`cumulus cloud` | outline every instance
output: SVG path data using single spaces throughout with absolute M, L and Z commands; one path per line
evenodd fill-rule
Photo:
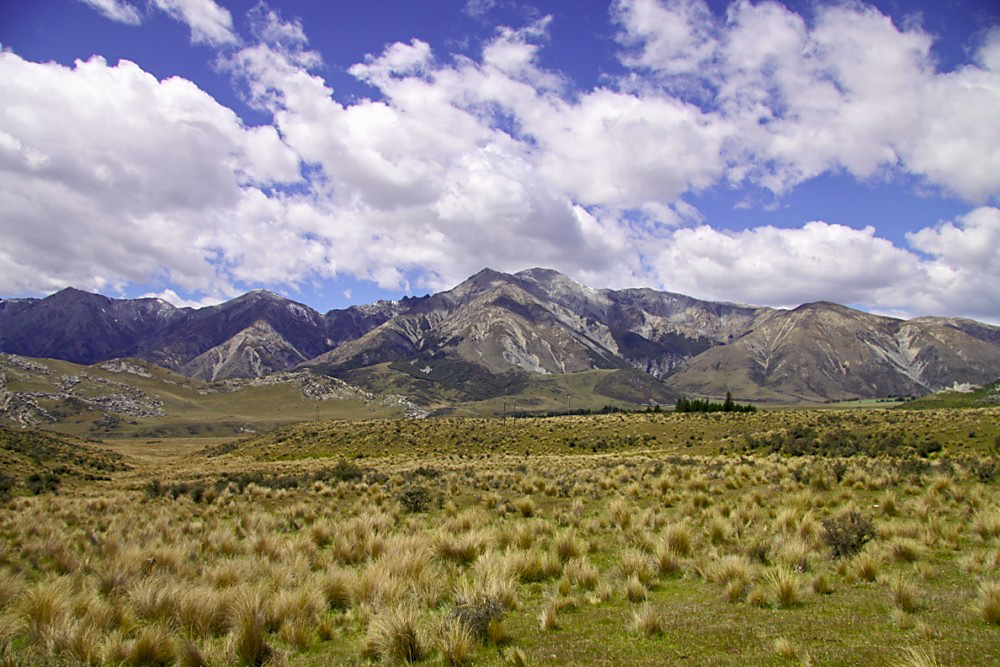
M 205 260 L 222 254 L 230 262 L 239 257 L 239 241 L 248 231 L 232 229 L 231 213 L 266 186 L 299 179 L 297 159 L 271 126 L 246 128 L 236 115 L 187 80 L 175 78 L 160 81 L 127 60 L 111 67 L 98 56 L 69 68 L 53 63 L 31 63 L 8 51 L 0 54 L 0 95 L 6 101 L 0 111 L 0 202 L 4 255 L 2 287 L 6 293 L 60 288 L 68 283 L 97 290 L 162 276 L 189 289 L 217 291 L 229 280 Z
M 730 6 L 725 17 L 714 17 L 704 0 L 618 0 L 613 9 L 622 30 L 623 62 L 649 75 L 642 83 L 714 109 L 729 127 L 726 151 L 730 181 L 751 181 L 779 193 L 827 171 L 843 169 L 860 179 L 872 178 L 884 170 L 899 169 L 976 203 L 994 199 L 1000 191 L 1000 128 L 990 120 L 1000 106 L 1000 71 L 997 67 L 998 38 L 991 32 L 977 54 L 977 62 L 948 73 L 937 72 L 931 55 L 932 37 L 917 27 L 900 28 L 875 8 L 857 4 L 818 5 L 813 25 L 778 3 L 739 1 Z
M 897 294 L 895 298 L 913 303 L 913 310 L 927 313 L 946 312 L 950 314 L 975 316 L 1000 322 L 1000 293 L 995 287 L 1000 284 L 1000 209 L 992 207 L 980 207 L 952 221 L 946 221 L 934 227 L 926 228 L 907 234 L 907 240 L 913 248 L 928 255 L 921 265 L 924 276 L 920 284 L 914 287 L 914 293 L 909 300 L 905 294 Z
M 229 13 L 211 0 L 153 0 L 153 4 L 191 27 L 193 40 L 221 47 L 218 63 L 240 83 L 247 103 L 271 115 L 272 123 L 252 128 L 187 80 L 157 80 L 131 63 L 80 62 L 73 68 L 26 62 L 11 52 L 0 56 L 0 204 L 7 243 L 0 250 L 0 288 L 7 292 L 52 289 L 69 282 L 92 289 L 154 279 L 220 296 L 256 284 L 293 285 L 304 280 L 347 274 L 390 288 L 446 288 L 486 265 L 502 270 L 549 265 L 596 286 L 648 285 L 709 298 L 788 306 L 822 298 L 900 312 L 958 314 L 999 320 L 998 209 L 988 205 L 909 234 L 906 247 L 881 237 L 878 230 L 814 221 L 787 229 L 766 225 L 739 231 L 723 230 L 689 204 L 693 193 L 753 184 L 781 195 L 818 174 L 844 171 L 863 181 L 905 173 L 977 205 L 993 203 L 1000 194 L 1000 31 L 986 32 L 972 62 L 947 73 L 938 71 L 931 55 L 932 37 L 918 27 L 899 27 L 876 9 L 856 3 L 817 6 L 810 21 L 774 2 L 735 2 L 719 17 L 701 0 L 618 0 L 612 7 L 626 75 L 585 91 L 542 64 L 551 18 L 519 28 L 500 28 L 475 57 L 443 55 L 418 38 L 391 44 L 348 68 L 349 73 L 374 89 L 373 99 L 341 102 L 321 75 L 322 57 L 310 48 L 304 26 L 260 4 L 250 12 L 251 35 L 239 38 Z M 109 0 L 85 0 L 104 12 L 131 6 Z
M 790 307 L 806 302 L 823 299 L 868 306 L 879 311 L 893 310 L 897 315 L 934 314 L 976 317 L 992 321 L 1000 321 L 1000 297 L 993 286 L 1000 284 L 1000 208 L 980 207 L 958 218 L 907 234 L 908 249 L 879 237 L 871 226 L 860 229 L 815 220 L 797 228 L 757 227 L 740 231 L 719 230 L 706 225 L 680 229 L 655 241 L 645 255 L 657 283 L 673 290 L 710 299 Z

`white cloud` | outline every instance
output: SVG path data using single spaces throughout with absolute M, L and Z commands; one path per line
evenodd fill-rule
M 192 300 L 182 297 L 173 290 L 168 288 L 160 292 L 152 292 L 143 294 L 140 298 L 154 298 L 163 300 L 178 308 L 199 308 L 221 304 L 226 299 L 212 296 Z
M 234 31 L 232 17 L 228 10 L 220 6 L 213 0 L 151 0 L 152 4 L 169 15 L 176 20 L 186 24 L 190 28 L 192 41 L 198 43 L 204 43 L 214 46 L 229 44 L 235 44 L 238 40 Z
M 1000 320 L 1000 295 L 994 287 L 1000 283 L 1000 208 L 980 207 L 959 218 L 907 234 L 907 241 L 919 254 L 878 237 L 872 226 L 860 230 L 815 220 L 797 228 L 758 227 L 741 231 L 718 230 L 706 225 L 674 231 L 649 246 L 645 257 L 655 281 L 664 288 L 705 298 L 792 307 L 807 301 L 824 300 L 867 306 L 873 310 L 907 316 L 926 314 L 969 316 L 994 321 Z
M 89 5 L 111 20 L 132 25 L 139 25 L 143 19 L 135 6 L 122 0 L 80 0 Z
M 826 171 L 843 169 L 860 179 L 872 178 L 885 170 L 900 169 L 976 203 L 996 198 L 1000 192 L 1000 128 L 994 120 L 1000 107 L 1000 70 L 996 66 L 999 39 L 990 31 L 974 63 L 950 73 L 936 72 L 931 54 L 932 37 L 915 26 L 901 29 L 875 8 L 855 3 L 818 5 L 813 26 L 778 3 L 740 1 L 731 5 L 724 20 L 716 19 L 702 0 L 618 0 L 615 15 L 623 28 L 622 43 L 629 47 L 623 61 L 651 75 L 642 83 L 716 109 L 729 128 L 726 156 L 731 180 L 755 182 L 780 193 Z
M 189 81 L 176 78 L 160 81 L 126 60 L 113 67 L 98 57 L 70 68 L 51 63 L 31 63 L 8 51 L 0 54 L 0 95 L 5 101 L 0 111 L 0 211 L 0 230 L 4 239 L 0 289 L 7 293 L 51 290 L 70 284 L 85 288 L 105 288 L 162 276 L 187 289 L 214 293 L 227 290 L 226 263 L 239 262 L 244 231 L 235 232 L 231 214 L 264 185 L 298 179 L 294 154 L 280 141 L 273 127 L 246 128 L 232 111 L 223 107 Z M 212 261 L 221 251 L 224 262 L 217 268 Z
M 907 234 L 907 239 L 913 248 L 929 255 L 921 264 L 925 276 L 909 300 L 917 312 L 962 314 L 1000 321 L 1000 256 L 1000 209 L 992 207 L 979 207 L 954 221 L 946 221 L 932 228 L 926 228 Z M 908 296 L 900 293 L 897 298 L 904 300 Z
M 541 65 L 549 17 L 520 29 L 499 28 L 477 57 L 444 57 L 420 39 L 390 44 L 348 70 L 377 91 L 377 97 L 344 104 L 319 74 L 323 59 L 310 48 L 303 26 L 259 4 L 251 13 L 251 41 L 237 39 L 230 14 L 210 0 L 153 0 L 156 5 L 191 27 L 192 39 L 222 47 L 220 61 L 243 85 L 247 101 L 272 115 L 272 124 L 250 128 L 188 80 L 157 80 L 130 62 L 111 67 L 98 58 L 71 68 L 26 62 L 10 52 L 0 56 L 0 211 L 5 243 L 0 252 L 0 291 L 53 290 L 67 283 L 94 288 L 160 278 L 187 291 L 220 295 L 244 285 L 294 285 L 304 280 L 345 274 L 394 288 L 446 288 L 486 265 L 502 270 L 549 265 L 596 286 L 648 285 L 713 298 L 786 306 L 821 298 L 896 311 L 973 315 L 1000 320 L 997 209 L 987 206 L 908 236 L 910 247 L 895 245 L 870 226 L 860 230 L 819 220 L 788 229 L 765 226 L 730 232 L 711 226 L 690 204 L 690 193 L 754 183 L 780 194 L 819 174 L 844 171 L 866 181 L 901 171 L 977 203 L 1000 197 L 1000 32 L 987 32 L 972 64 L 938 73 L 931 56 L 932 38 L 916 27 L 901 29 L 875 9 L 859 4 L 819 5 L 811 22 L 773 2 L 737 2 L 718 18 L 700 0 L 620 0 L 613 5 L 628 75 L 586 91 Z
M 918 273 L 916 258 L 910 253 L 877 236 L 871 226 L 858 230 L 837 224 L 815 221 L 792 229 L 763 226 L 737 232 L 718 230 L 707 225 L 677 230 L 650 248 L 648 259 L 659 283 L 672 290 L 713 299 L 787 306 L 794 306 L 807 301 L 825 299 L 848 303 L 879 303 L 885 289 L 902 282 L 911 282 Z

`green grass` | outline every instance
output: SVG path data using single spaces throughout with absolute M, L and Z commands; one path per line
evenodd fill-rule
M 1000 380 L 970 392 L 944 391 L 935 393 L 906 402 L 901 407 L 908 409 L 973 408 L 995 406 L 1000 404 Z

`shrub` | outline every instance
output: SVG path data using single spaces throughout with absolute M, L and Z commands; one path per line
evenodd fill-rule
M 500 597 L 483 593 L 458 593 L 450 617 L 466 628 L 473 636 L 481 640 L 486 638 L 488 628 L 491 622 L 500 619 L 507 610 Z
M 989 460 L 976 460 L 971 465 L 971 471 L 980 482 L 986 484 L 992 483 L 996 479 L 998 472 L 998 467 L 996 462 Z
M 848 558 L 859 552 L 864 545 L 875 536 L 874 526 L 871 520 L 865 517 L 856 511 L 852 510 L 835 518 L 823 520 L 822 540 L 831 548 L 835 559 Z
M 413 513 L 424 512 L 431 500 L 430 492 L 424 487 L 415 485 L 406 487 L 399 495 L 398 500 L 407 511 Z
M 11 493 L 17 481 L 12 477 L 4 473 L 0 473 L 0 501 L 6 499 Z

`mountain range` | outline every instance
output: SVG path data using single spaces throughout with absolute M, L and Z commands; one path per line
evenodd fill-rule
M 808 303 L 792 310 L 708 301 L 651 289 L 592 289 L 552 270 L 537 268 L 510 274 L 485 269 L 452 289 L 422 297 L 377 302 L 323 313 L 268 291 L 256 290 L 214 307 L 178 308 L 156 298 L 117 299 L 69 288 L 42 299 L 0 299 L 0 352 L 90 364 L 117 358 L 139 358 L 201 381 L 260 376 L 297 368 L 341 378 L 362 386 L 389 385 L 407 390 L 435 383 L 467 398 L 505 395 L 527 378 L 608 369 L 651 401 L 681 394 L 719 396 L 730 390 L 738 399 L 783 402 L 822 401 L 924 394 L 962 383 L 984 384 L 1000 378 L 1000 327 L 965 319 L 926 317 L 904 320 L 870 314 L 829 302 Z

